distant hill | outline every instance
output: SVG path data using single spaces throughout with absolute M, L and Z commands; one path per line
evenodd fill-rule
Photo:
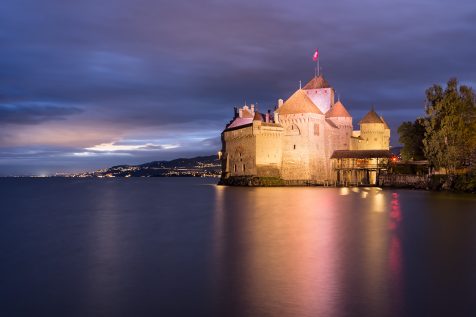
M 219 177 L 221 172 L 221 164 L 216 154 L 208 156 L 201 156 L 190 158 L 180 158 L 169 161 L 155 161 L 137 165 L 119 165 L 104 169 L 98 170 L 93 172 L 73 174 L 67 176 L 74 177 L 188 177 Z

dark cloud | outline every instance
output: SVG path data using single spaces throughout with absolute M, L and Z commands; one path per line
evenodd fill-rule
M 207 148 L 214 150 L 213 149 L 217 150 L 220 149 L 221 145 L 221 138 L 220 136 L 216 136 L 218 137 L 208 138 L 203 140 L 199 143 L 204 147 Z
M 207 0 L 199 1 L 105 0 L 100 2 L 87 0 L 73 4 L 57 0 L 7 0 L 0 3 L 0 124 L 0 146 L 17 146 L 17 150 L 27 152 L 29 148 L 55 146 L 62 148 L 61 153 L 69 153 L 71 144 L 91 147 L 106 142 L 126 143 L 133 139 L 141 139 L 141 143 L 159 147 L 163 144 L 181 144 L 179 149 L 130 153 L 135 160 L 158 159 L 179 153 L 197 154 L 200 150 L 192 144 L 202 144 L 203 151 L 215 152 L 220 131 L 230 118 L 233 107 L 245 102 L 256 103 L 261 110 L 273 108 L 278 98 L 287 98 L 298 86 L 299 80 L 307 81 L 314 73 L 311 55 L 316 46 L 320 50 L 322 70 L 354 117 L 355 123 L 373 104 L 392 126 L 392 142 L 397 143 L 396 127 L 403 120 L 410 120 L 423 112 L 424 89 L 435 83 L 443 83 L 455 75 L 463 83 L 476 85 L 476 64 L 472 61 L 476 55 L 476 3 L 469 0 L 443 1 L 425 0 L 371 1 L 270 1 Z M 56 153 L 58 167 L 70 164 L 91 164 L 100 158 L 88 157 L 67 158 Z M 39 166 L 43 161 L 41 155 L 37 154 Z
M 24 105 L 4 104 L 0 104 L 0 123 L 5 124 L 9 123 L 16 124 L 38 124 L 46 121 L 55 120 L 63 120 L 68 116 L 81 113 L 81 109 L 73 107 L 66 107 L 47 105 Z

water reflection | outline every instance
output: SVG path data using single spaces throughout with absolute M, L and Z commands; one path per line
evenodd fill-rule
M 211 186 L 212 179 L 167 179 L 80 180 L 72 179 L 0 179 L 3 202 L 1 217 L 3 315 L 94 316 L 383 316 L 475 316 L 476 277 L 474 273 L 476 262 L 476 199 L 472 196 L 401 190 L 392 191 L 375 188 L 234 188 Z
M 119 226 L 121 222 L 118 212 L 118 192 L 114 188 L 104 187 L 96 197 L 97 201 L 92 216 L 90 236 L 88 240 L 91 244 L 89 248 L 91 252 L 90 257 L 90 274 L 87 278 L 87 283 L 88 287 L 84 298 L 86 305 L 84 314 L 90 315 L 100 313 L 97 311 L 89 311 L 93 307 L 102 307 L 107 310 L 113 312 L 117 312 L 117 302 L 115 304 L 114 291 L 119 285 L 118 276 L 110 273 L 120 270 L 121 257 L 118 237 L 120 234 Z
M 214 246 L 213 261 L 219 276 L 215 291 L 226 301 L 221 305 L 222 315 L 243 315 L 243 308 L 249 316 L 346 316 L 350 308 L 364 315 L 382 314 L 390 310 L 395 300 L 382 300 L 382 293 L 393 294 L 394 298 L 402 298 L 394 292 L 401 291 L 401 287 L 395 288 L 388 286 L 400 279 L 402 258 L 398 236 L 388 230 L 387 222 L 395 216 L 394 205 L 399 196 L 388 197 L 390 193 L 374 188 L 331 189 L 315 188 L 237 188 L 217 187 L 214 223 L 214 237 L 222 237 L 223 241 L 216 241 Z M 361 305 L 363 299 L 368 305 Z
M 349 195 L 350 191 L 348 187 L 342 187 L 338 189 L 340 190 L 339 191 L 340 195 Z
M 393 192 L 395 193 L 392 193 L 391 207 L 389 219 L 389 229 L 394 231 L 395 230 L 396 230 L 398 226 L 402 219 L 401 220 L 402 217 L 400 207 L 399 197 L 398 193 Z

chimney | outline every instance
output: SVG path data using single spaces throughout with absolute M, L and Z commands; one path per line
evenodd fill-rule
M 278 99 L 278 108 L 280 108 L 283 104 L 284 103 L 283 99 Z
M 270 122 L 270 111 L 269 108 L 266 114 L 266 117 L 265 122 L 268 123 Z
M 239 117 L 242 118 L 243 116 L 243 109 L 240 108 L 239 111 Z
M 253 104 L 251 104 L 251 112 L 254 116 L 255 109 L 255 105 Z
M 234 119 L 238 117 L 238 108 L 236 107 L 234 107 L 234 116 L 233 117 Z

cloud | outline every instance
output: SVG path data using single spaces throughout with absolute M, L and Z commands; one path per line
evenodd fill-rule
M 199 143 L 205 147 L 210 148 L 216 150 L 220 149 L 221 145 L 221 137 L 219 136 L 218 136 L 210 138 L 204 139 Z
M 74 107 L 67 107 L 51 105 L 39 104 L 31 105 L 33 104 L 0 104 L 0 123 L 21 124 L 38 124 L 46 121 L 57 120 L 63 120 L 68 116 L 81 113 L 81 109 Z
M 154 144 L 150 143 L 134 145 L 118 144 L 110 142 L 112 143 L 104 143 L 90 147 L 84 149 L 86 150 L 96 152 L 104 152 L 108 153 L 117 152 L 144 151 L 148 151 L 165 150 L 177 148 L 181 145 L 177 144 Z
M 0 147 L 14 147 L 21 151 L 36 148 L 58 147 L 64 149 L 54 155 L 68 164 L 104 164 L 105 151 L 93 157 L 66 157 L 60 153 L 82 153 L 101 144 L 112 144 L 115 153 L 130 153 L 126 160 L 162 159 L 180 153 L 214 153 L 219 144 L 220 131 L 231 118 L 233 107 L 245 102 L 256 103 L 261 111 L 274 107 L 278 98 L 287 98 L 297 89 L 299 80 L 306 81 L 314 74 L 314 66 L 311 56 L 314 49 L 319 48 L 324 75 L 335 88 L 356 122 L 373 104 L 394 128 L 403 119 L 409 120 L 423 111 L 424 89 L 435 83 L 445 83 L 449 77 L 457 76 L 463 84 L 474 82 L 476 65 L 473 61 L 476 51 L 476 3 L 469 0 L 443 1 L 423 0 L 376 1 L 372 0 L 327 2 L 310 0 L 284 1 L 259 0 L 201 1 L 104 0 L 100 2 L 86 0 L 74 5 L 55 0 L 5 0 L 0 3 Z M 117 150 L 119 145 L 144 146 L 140 149 Z M 164 150 L 163 144 L 181 144 L 179 148 Z M 42 156 L 38 153 L 38 164 L 46 164 Z M 397 141 L 396 129 L 392 130 L 392 141 Z

